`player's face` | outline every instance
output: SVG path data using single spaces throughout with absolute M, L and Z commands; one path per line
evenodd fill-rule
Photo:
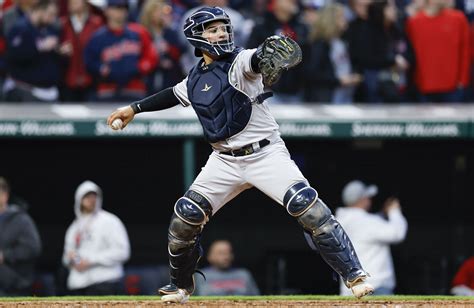
M 216 43 L 220 41 L 228 40 L 229 38 L 228 25 L 227 25 L 222 21 L 215 21 L 210 23 L 206 26 L 206 27 L 202 35 L 208 42 L 212 43 Z
M 81 212 L 87 214 L 87 213 L 91 213 L 95 210 L 97 199 L 97 194 L 93 192 L 90 192 L 83 197 L 81 205 Z

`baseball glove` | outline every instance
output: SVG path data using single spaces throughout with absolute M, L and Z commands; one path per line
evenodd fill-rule
M 257 49 L 257 55 L 260 72 L 262 74 L 265 85 L 270 86 L 278 81 L 283 71 L 295 66 L 301 62 L 302 58 L 302 52 L 300 46 L 292 39 L 286 36 L 280 35 L 275 35 L 267 38 Z

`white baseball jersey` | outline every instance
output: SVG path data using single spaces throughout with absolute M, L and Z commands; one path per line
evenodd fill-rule
M 198 192 L 207 198 L 213 208 L 213 214 L 242 191 L 254 186 L 282 205 L 283 198 L 288 189 L 297 182 L 307 181 L 291 158 L 282 139 L 278 130 L 279 126 L 269 110 L 267 102 L 260 104 L 252 104 L 252 114 L 246 127 L 240 132 L 225 140 L 210 144 L 214 150 L 206 164 L 191 186 L 190 189 Z M 253 100 L 264 91 L 261 74 L 253 72 L 251 65 L 251 57 L 257 49 L 241 50 L 235 58 L 229 71 L 228 77 L 230 84 Z M 270 144 L 253 154 L 236 157 L 219 153 L 226 151 L 238 149 L 253 143 L 257 143 L 263 139 L 270 139 Z M 173 88 L 174 93 L 184 107 L 189 107 L 191 103 L 188 98 L 187 83 L 187 77 Z

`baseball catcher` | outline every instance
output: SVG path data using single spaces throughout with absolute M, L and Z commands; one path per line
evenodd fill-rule
M 264 91 L 264 84 L 269 86 L 275 83 L 284 71 L 298 64 L 301 60 L 301 49 L 292 39 L 282 36 L 271 36 L 256 49 L 243 49 L 234 46 L 232 26 L 229 16 L 220 7 L 204 7 L 193 13 L 185 22 L 184 33 L 187 39 L 195 48 L 195 55 L 203 58 L 191 70 L 185 79 L 173 87 L 161 91 L 149 97 L 118 109 L 109 116 L 107 124 L 112 125 L 116 120 L 123 121 L 122 129 L 134 118 L 135 114 L 160 110 L 179 105 L 193 108 L 202 126 L 205 137 L 213 149 L 206 164 L 187 191 L 175 204 L 168 231 L 168 249 L 170 269 L 170 283 L 159 289 L 163 301 L 185 303 L 194 290 L 193 276 L 202 253 L 200 241 L 204 226 L 226 203 L 243 191 L 254 186 L 286 209 L 300 224 L 322 257 L 340 276 L 356 297 L 361 297 L 373 292 L 372 286 L 366 282 L 367 274 L 363 269 L 348 237 L 329 209 L 292 160 L 280 135 L 278 125 L 271 114 L 266 101 L 273 94 Z

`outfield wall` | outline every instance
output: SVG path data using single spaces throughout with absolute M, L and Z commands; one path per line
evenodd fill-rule
M 306 105 L 275 105 L 270 107 L 280 125 L 280 130 L 285 137 L 315 138 L 468 138 L 474 138 L 474 105 Z M 0 105 L 0 137 L 56 137 L 79 138 L 128 137 L 202 137 L 202 129 L 192 109 L 179 106 L 160 112 L 141 114 L 123 131 L 113 131 L 106 125 L 105 120 L 110 112 L 118 106 L 106 104 L 98 105 L 15 105 Z

